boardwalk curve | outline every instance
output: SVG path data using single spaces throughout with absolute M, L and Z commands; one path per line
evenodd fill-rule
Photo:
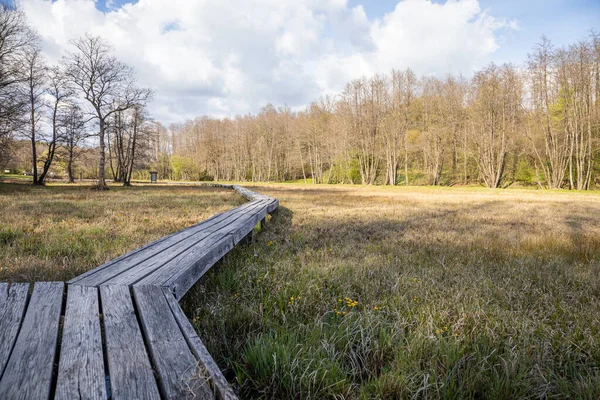
M 38 282 L 32 285 L 19 283 L 11 284 L 0 282 L 0 399 L 170 399 L 236 399 L 235 394 L 177 303 L 203 274 L 241 241 L 251 235 L 256 225 L 265 223 L 267 215 L 275 211 L 279 205 L 277 200 L 236 185 L 213 185 L 232 189 L 249 201 L 243 205 L 215 216 L 114 259 L 67 282 Z

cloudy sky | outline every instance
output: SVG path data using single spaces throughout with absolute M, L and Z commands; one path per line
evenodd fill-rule
M 351 79 L 408 67 L 420 74 L 443 75 L 447 73 L 461 73 L 469 77 L 474 70 L 492 61 L 521 63 L 541 35 L 545 34 L 557 45 L 569 44 L 585 36 L 592 27 L 600 31 L 600 0 L 276 0 L 57 0 L 19 0 L 19 4 L 41 36 L 46 56 L 53 63 L 70 48 L 69 40 L 89 32 L 103 36 L 114 48 L 117 56 L 134 67 L 141 84 L 152 87 L 156 94 L 150 110 L 156 119 L 166 124 L 205 114 L 223 116 L 255 112 L 268 103 L 299 108 L 325 94 L 336 94 Z

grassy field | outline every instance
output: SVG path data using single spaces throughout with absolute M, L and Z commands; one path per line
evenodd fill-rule
M 237 248 L 203 278 L 184 299 L 184 308 L 210 351 L 243 398 L 590 398 L 600 398 L 600 193 L 472 188 L 402 188 L 298 185 L 285 184 L 248 187 L 280 199 L 281 208 L 249 246 Z M 66 280 L 136 247 L 244 202 L 229 190 L 178 185 L 141 185 L 131 188 L 114 187 L 108 192 L 95 192 L 84 186 L 54 184 L 42 188 L 16 183 L 0 183 L 0 281 Z
M 130 188 L 115 186 L 104 192 L 92 191 L 88 186 L 59 184 L 40 187 L 16 183 L 0 183 L 0 281 L 14 281 L 67 280 L 126 252 L 245 202 L 229 190 L 213 188 L 176 186 L 137 186 Z
M 285 185 L 254 186 L 255 190 L 280 198 L 282 208 L 250 246 L 238 248 L 193 288 L 184 301 L 185 308 L 212 355 L 238 387 L 242 398 L 575 398 L 600 399 L 600 194 L 561 191 L 493 190 L 478 188 L 381 188 Z

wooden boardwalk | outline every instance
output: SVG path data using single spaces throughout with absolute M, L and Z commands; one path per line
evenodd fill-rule
M 205 272 L 243 239 L 251 235 L 255 226 L 278 207 L 278 200 L 235 186 L 228 186 L 246 198 L 248 203 L 142 247 L 83 274 L 68 282 L 39 282 L 32 285 L 0 283 L 0 399 L 177 399 L 184 398 L 207 399 L 232 399 L 236 397 L 177 302 Z

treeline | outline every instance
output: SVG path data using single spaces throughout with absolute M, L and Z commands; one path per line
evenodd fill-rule
M 88 35 L 72 41 L 72 47 L 58 65 L 50 65 L 44 60 L 37 34 L 26 23 L 23 13 L 0 3 L 0 168 L 31 173 L 33 184 L 43 184 L 52 172 L 74 181 L 78 177 L 96 177 L 99 187 L 106 188 L 106 178 L 128 185 L 135 176 L 146 178 L 148 169 L 158 170 L 161 178 L 192 180 L 274 181 L 302 180 L 314 183 L 335 183 L 409 185 L 448 185 L 481 183 L 491 187 L 504 187 L 514 183 L 551 188 L 587 189 L 600 185 L 600 36 L 593 32 L 586 38 L 565 48 L 556 48 L 544 37 L 522 65 L 488 65 L 468 79 L 460 76 L 419 77 L 409 69 L 352 81 L 337 96 L 321 98 L 300 111 L 266 105 L 258 114 L 226 118 L 202 117 L 166 128 L 149 118 L 146 108 L 152 94 L 149 89 L 138 87 L 133 70 L 115 58 L 110 47 L 99 37 Z
M 111 175 L 114 181 L 130 184 L 134 169 L 156 160 L 155 144 L 158 129 L 148 116 L 145 108 L 152 94 L 150 90 L 138 86 L 132 69 L 114 57 L 111 48 L 99 37 L 88 35 L 72 41 L 72 48 L 57 65 L 49 65 L 44 59 L 38 34 L 26 24 L 24 13 L 0 2 L 0 166 L 4 169 L 23 165 L 22 151 L 25 142 L 29 143 L 30 169 L 24 172 L 32 175 L 32 184 L 43 185 L 59 161 L 70 182 L 76 180 L 75 165 L 94 159 L 93 173 L 97 179 L 99 188 L 106 188 L 106 177 Z M 91 174 L 88 164 L 86 174 Z
M 592 32 L 589 37 L 565 48 L 554 48 L 545 36 L 533 49 L 523 66 L 491 64 L 468 79 L 460 76 L 418 77 L 410 69 L 351 81 L 340 95 L 320 99 L 299 112 L 267 105 L 258 114 L 221 119 L 204 117 L 171 126 L 170 136 L 164 138 L 163 159 L 171 157 L 170 172 L 177 179 L 205 179 L 247 181 L 275 181 L 302 180 L 313 183 L 412 184 L 446 185 L 480 183 L 495 188 L 517 183 L 553 188 L 589 189 L 600 177 L 599 135 L 600 127 L 600 37 Z

